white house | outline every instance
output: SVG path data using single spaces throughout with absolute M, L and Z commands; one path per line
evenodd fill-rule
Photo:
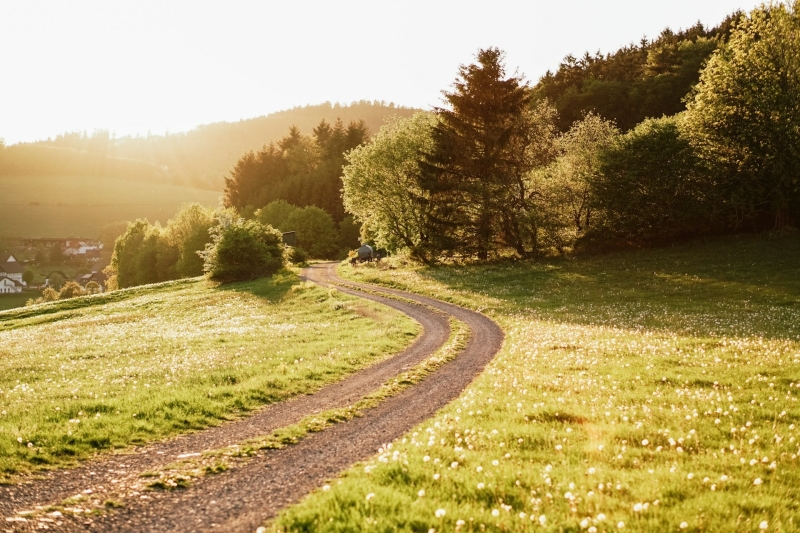
M 4 254 L 0 254 L 0 278 L 7 278 L 16 281 L 22 287 L 27 286 L 23 280 L 24 267 L 19 263 L 13 255 Z M 20 291 L 12 291 L 16 293 Z
M 23 288 L 23 283 L 19 282 L 14 279 L 7 277 L 0 277 L 0 294 L 17 293 L 21 293 Z

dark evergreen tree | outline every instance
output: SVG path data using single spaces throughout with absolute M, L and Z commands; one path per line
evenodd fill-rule
M 436 108 L 439 119 L 432 131 L 433 149 L 422 156 L 420 181 L 429 215 L 427 232 L 434 254 L 443 253 L 477 257 L 482 260 L 501 247 L 511 247 L 521 254 L 527 253 L 521 234 L 524 223 L 519 217 L 525 213 L 526 191 L 525 178 L 534 165 L 528 150 L 532 143 L 530 106 L 532 95 L 526 83 L 518 76 L 506 77 L 502 52 L 495 48 L 478 51 L 476 64 L 461 66 L 453 91 L 443 93 L 451 108 Z

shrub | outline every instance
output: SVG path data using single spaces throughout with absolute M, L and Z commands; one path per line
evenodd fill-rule
M 228 211 L 224 211 L 218 214 L 218 223 L 211 231 L 212 241 L 202 254 L 204 261 L 204 270 L 209 278 L 216 281 L 225 282 L 248 280 L 271 275 L 283 267 L 285 263 L 285 249 L 280 232 L 271 227 L 254 220 L 245 220 Z
M 336 257 L 339 249 L 339 236 L 332 218 L 328 213 L 317 207 L 310 206 L 302 209 L 298 209 L 290 215 L 286 223 L 287 231 L 296 231 L 297 241 L 297 247 L 302 249 L 314 258 L 322 258 L 331 259 Z
M 82 286 L 76 282 L 70 281 L 65 284 L 61 289 L 58 295 L 58 299 L 66 299 L 84 295 L 85 292 Z

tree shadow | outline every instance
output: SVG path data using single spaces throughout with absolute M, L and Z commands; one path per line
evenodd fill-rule
M 277 303 L 284 299 L 287 293 L 295 286 L 305 282 L 298 275 L 288 269 L 284 269 L 277 272 L 270 277 L 247 281 L 230 283 L 218 285 L 216 289 L 220 291 L 228 291 L 240 293 L 247 293 L 272 303 Z

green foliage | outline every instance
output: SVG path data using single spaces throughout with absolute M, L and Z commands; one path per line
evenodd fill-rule
M 728 206 L 735 214 L 735 222 L 765 214 L 777 225 L 800 221 L 800 180 L 797 170 L 800 165 L 800 33 L 800 1 L 763 6 L 754 10 L 737 24 L 728 43 L 711 58 L 688 102 L 687 122 L 691 140 L 706 160 L 716 166 L 718 185 Z
M 87 294 L 95 294 L 100 292 L 101 288 L 101 287 L 98 283 L 94 281 L 91 281 L 86 284 L 85 290 Z
M 125 233 L 116 239 L 113 253 L 108 274 L 115 276 L 116 282 L 119 288 L 123 288 L 153 283 L 167 279 L 166 275 L 160 276 L 158 259 L 160 250 L 159 243 L 163 229 L 158 225 L 152 226 L 145 220 L 140 219 L 129 224 Z
M 351 250 L 359 247 L 361 243 L 361 225 L 357 223 L 352 216 L 346 216 L 339 222 L 339 248 L 346 250 Z
M 561 252 L 571 246 L 597 224 L 603 213 L 598 213 L 592 191 L 599 174 L 599 157 L 602 151 L 615 141 L 619 133 L 614 124 L 590 112 L 584 119 L 573 124 L 569 131 L 559 137 L 557 144 L 559 156 L 552 164 L 534 173 L 532 177 L 540 200 L 538 212 L 539 244 L 543 249 L 554 248 Z
M 700 24 L 677 33 L 666 28 L 654 41 L 643 39 L 639 45 L 631 44 L 605 56 L 599 53 L 592 56 L 587 52 L 581 59 L 568 54 L 555 73 L 547 71 L 535 88 L 537 98 L 547 99 L 555 105 L 559 113 L 558 125 L 561 131 L 566 131 L 589 111 L 616 123 L 623 131 L 627 131 L 646 118 L 677 114 L 685 109 L 683 99 L 698 80 L 700 72 L 709 57 L 727 37 L 741 12 L 728 16 L 717 28 L 707 29 Z
M 48 257 L 50 262 L 55 263 L 60 263 L 64 261 L 65 257 L 61 249 L 60 245 L 54 243 L 49 250 Z
M 60 289 L 66 281 L 62 275 L 58 273 L 51 273 L 48 279 L 48 285 L 56 290 L 60 290 Z
M 391 250 L 406 249 L 419 256 L 421 248 L 425 242 L 425 211 L 420 200 L 424 196 L 420 184 L 418 159 L 421 153 L 432 151 L 432 129 L 437 120 L 436 114 L 420 112 L 409 118 L 396 118 L 388 122 L 370 142 L 349 152 L 343 176 L 343 199 L 346 210 L 354 215 L 377 245 Z
M 34 279 L 35 278 L 35 274 L 32 270 L 28 268 L 23 273 L 22 279 L 26 284 L 30 285 Z
M 533 168 L 549 161 L 552 156 L 553 127 L 551 110 L 544 104 L 532 109 L 530 90 L 520 77 L 506 77 L 502 51 L 495 48 L 478 51 L 476 64 L 460 67 L 453 93 L 444 93 L 450 109 L 436 108 L 438 119 L 432 129 L 432 148 L 421 160 L 421 187 L 424 192 L 422 200 L 426 213 L 426 232 L 429 244 L 434 253 L 455 254 L 484 260 L 504 247 L 512 248 L 518 255 L 527 255 L 536 248 L 536 230 L 531 222 L 535 215 L 535 207 L 526 183 L 528 175 Z
M 291 215 L 300 209 L 284 200 L 280 199 L 271 202 L 255 212 L 254 216 L 257 220 L 266 225 L 269 225 L 283 232 L 291 230 L 286 224 Z
M 211 242 L 211 236 L 209 232 L 214 222 L 214 214 L 213 210 L 196 203 L 184 205 L 176 215 L 168 221 L 164 234 L 167 246 L 172 249 L 172 253 L 176 259 L 174 264 L 175 274 L 177 278 L 200 276 L 203 272 L 203 261 L 198 252 L 205 249 L 206 245 Z
M 218 221 L 211 231 L 212 241 L 203 252 L 204 270 L 210 279 L 222 282 L 244 281 L 273 275 L 285 265 L 285 252 L 280 231 L 254 220 L 245 220 L 228 211 L 222 211 L 217 214 Z
M 67 299 L 76 297 L 84 295 L 85 291 L 81 285 L 74 281 L 70 281 L 63 285 L 61 289 L 58 294 L 58 299 Z
M 716 201 L 712 181 L 680 127 L 682 118 L 678 117 L 647 120 L 600 152 L 599 176 L 591 182 L 593 204 L 601 215 L 599 227 L 595 227 L 595 238 L 599 240 L 620 240 L 628 242 L 660 241 L 707 232 L 714 224 Z
M 310 206 L 292 212 L 285 224 L 290 231 L 295 231 L 297 240 L 296 247 L 302 249 L 313 258 L 328 259 L 336 258 L 339 250 L 339 237 L 332 217 L 325 211 L 316 207 Z
M 333 126 L 323 119 L 313 130 L 313 136 L 303 136 L 295 125 L 279 142 L 266 145 L 259 152 L 247 152 L 236 164 L 225 181 L 224 206 L 236 208 L 242 214 L 249 210 L 263 207 L 277 200 L 283 200 L 298 207 L 315 206 L 324 210 L 339 222 L 345 215 L 340 195 L 342 166 L 346 163 L 343 154 L 367 141 L 369 129 L 364 121 L 352 121 L 346 128 L 341 120 L 337 119 Z M 269 218 L 286 214 L 276 211 L 263 215 Z

